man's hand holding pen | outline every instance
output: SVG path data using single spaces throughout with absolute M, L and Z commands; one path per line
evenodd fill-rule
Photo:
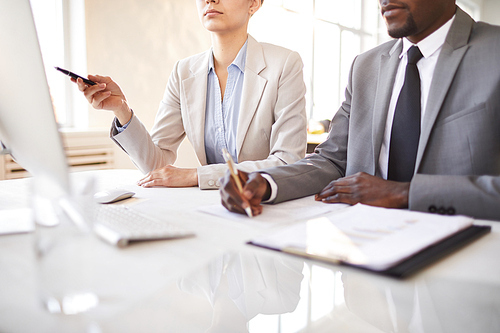
M 230 211 L 246 215 L 245 208 L 250 206 L 253 215 L 254 216 L 261 214 L 263 209 L 261 202 L 269 197 L 270 193 L 270 187 L 266 180 L 258 173 L 248 173 L 238 170 L 237 176 L 243 185 L 241 193 L 239 190 L 235 180 L 229 171 L 226 174 L 221 180 L 220 192 L 222 205 Z

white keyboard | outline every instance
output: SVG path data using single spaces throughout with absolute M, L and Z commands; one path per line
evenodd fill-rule
M 125 247 L 131 241 L 136 241 L 162 239 L 179 238 L 193 236 L 194 233 L 166 221 L 161 221 L 140 213 L 122 205 L 99 204 L 94 222 L 94 230 L 97 235 L 112 244 L 121 247 Z

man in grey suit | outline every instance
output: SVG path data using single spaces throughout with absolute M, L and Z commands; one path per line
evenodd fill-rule
M 500 27 L 476 22 L 456 5 L 454 0 L 379 0 L 381 12 L 387 24 L 389 35 L 395 39 L 358 56 L 352 64 L 345 100 L 333 119 L 327 141 L 317 147 L 315 153 L 291 165 L 272 168 L 249 174 L 240 172 L 240 176 L 245 183 L 242 195 L 238 192 L 231 177 L 226 176 L 221 187 L 222 204 L 229 210 L 244 214 L 244 208 L 250 205 L 255 215 L 262 211 L 261 200 L 276 203 L 316 193 L 316 199 L 328 203 L 361 203 L 377 206 L 399 208 L 453 215 L 460 214 L 487 219 L 500 220 Z M 418 46 L 420 56 L 413 60 L 412 46 Z M 416 109 L 417 115 L 400 116 L 410 109 Z M 394 176 L 403 169 L 410 169 L 406 176 Z M 400 107 L 401 99 L 406 101 L 405 107 Z

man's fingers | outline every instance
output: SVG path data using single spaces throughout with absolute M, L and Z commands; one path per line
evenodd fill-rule
M 238 171 L 238 175 L 241 180 L 242 184 L 245 184 L 248 180 L 248 173 L 244 172 L 240 170 L 236 170 Z
M 243 194 L 248 201 L 252 202 L 254 199 L 260 202 L 266 190 L 267 186 L 267 182 L 259 173 L 251 174 L 243 188 Z
M 228 203 L 230 206 L 230 211 L 235 212 L 246 215 L 245 207 L 244 209 L 241 204 L 237 204 L 237 203 L 231 200 L 229 200 Z
M 333 181 L 325 187 L 320 193 L 316 194 L 315 199 L 315 200 L 320 201 L 324 201 L 323 199 L 334 196 L 337 194 L 351 194 L 353 190 L 352 186 L 345 183 L 347 183 L 348 182 Z
M 230 211 L 242 214 L 246 214 L 245 208 L 250 207 L 254 216 L 262 213 L 262 207 L 260 204 L 262 196 L 266 189 L 267 182 L 261 176 L 257 176 L 240 171 L 238 171 L 238 175 L 239 179 L 245 181 L 244 184 L 243 192 L 240 192 L 234 179 L 228 171 L 220 180 L 222 185 L 219 190 L 223 206 Z
M 334 194 L 335 181 L 332 181 L 319 192 L 315 197 L 316 200 L 321 200 L 325 198 Z
M 224 205 L 228 210 L 245 214 L 245 208 L 251 206 L 247 198 L 241 193 L 237 187 L 235 180 L 227 173 L 223 179 L 224 187 L 220 189 L 222 201 Z
M 257 205 L 255 206 L 251 206 L 252 211 L 252 215 L 255 216 L 260 215 L 262 213 L 263 209 L 262 205 Z
M 323 197 L 320 201 L 324 202 L 325 203 L 337 203 L 341 202 L 339 196 L 339 194 L 331 194 L 333 195 Z
M 344 203 L 348 204 L 353 205 L 359 202 L 359 200 L 356 200 L 354 196 L 348 193 L 336 193 L 334 194 L 326 197 L 321 200 L 322 202 L 329 203 Z
M 252 186 L 247 186 L 252 184 L 248 184 L 244 186 L 242 195 L 248 200 L 252 200 L 255 196 L 256 188 Z
M 236 204 L 229 204 L 229 202 L 222 202 L 225 208 L 232 212 L 238 213 L 244 215 L 246 215 L 246 213 L 244 209 Z
M 234 191 L 234 187 L 233 189 L 229 188 L 229 184 L 227 185 L 226 186 L 225 191 L 220 191 L 221 193 L 221 201 L 223 206 L 227 209 L 232 212 L 236 212 L 242 214 L 246 214 L 246 213 L 242 205 L 242 199 L 239 194 L 238 191 Z

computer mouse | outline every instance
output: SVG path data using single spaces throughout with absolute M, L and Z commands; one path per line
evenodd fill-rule
M 110 189 L 101 191 L 94 194 L 94 198 L 97 203 L 106 204 L 112 203 L 132 197 L 132 196 L 136 194 L 134 192 L 123 189 L 115 188 L 117 189 Z

